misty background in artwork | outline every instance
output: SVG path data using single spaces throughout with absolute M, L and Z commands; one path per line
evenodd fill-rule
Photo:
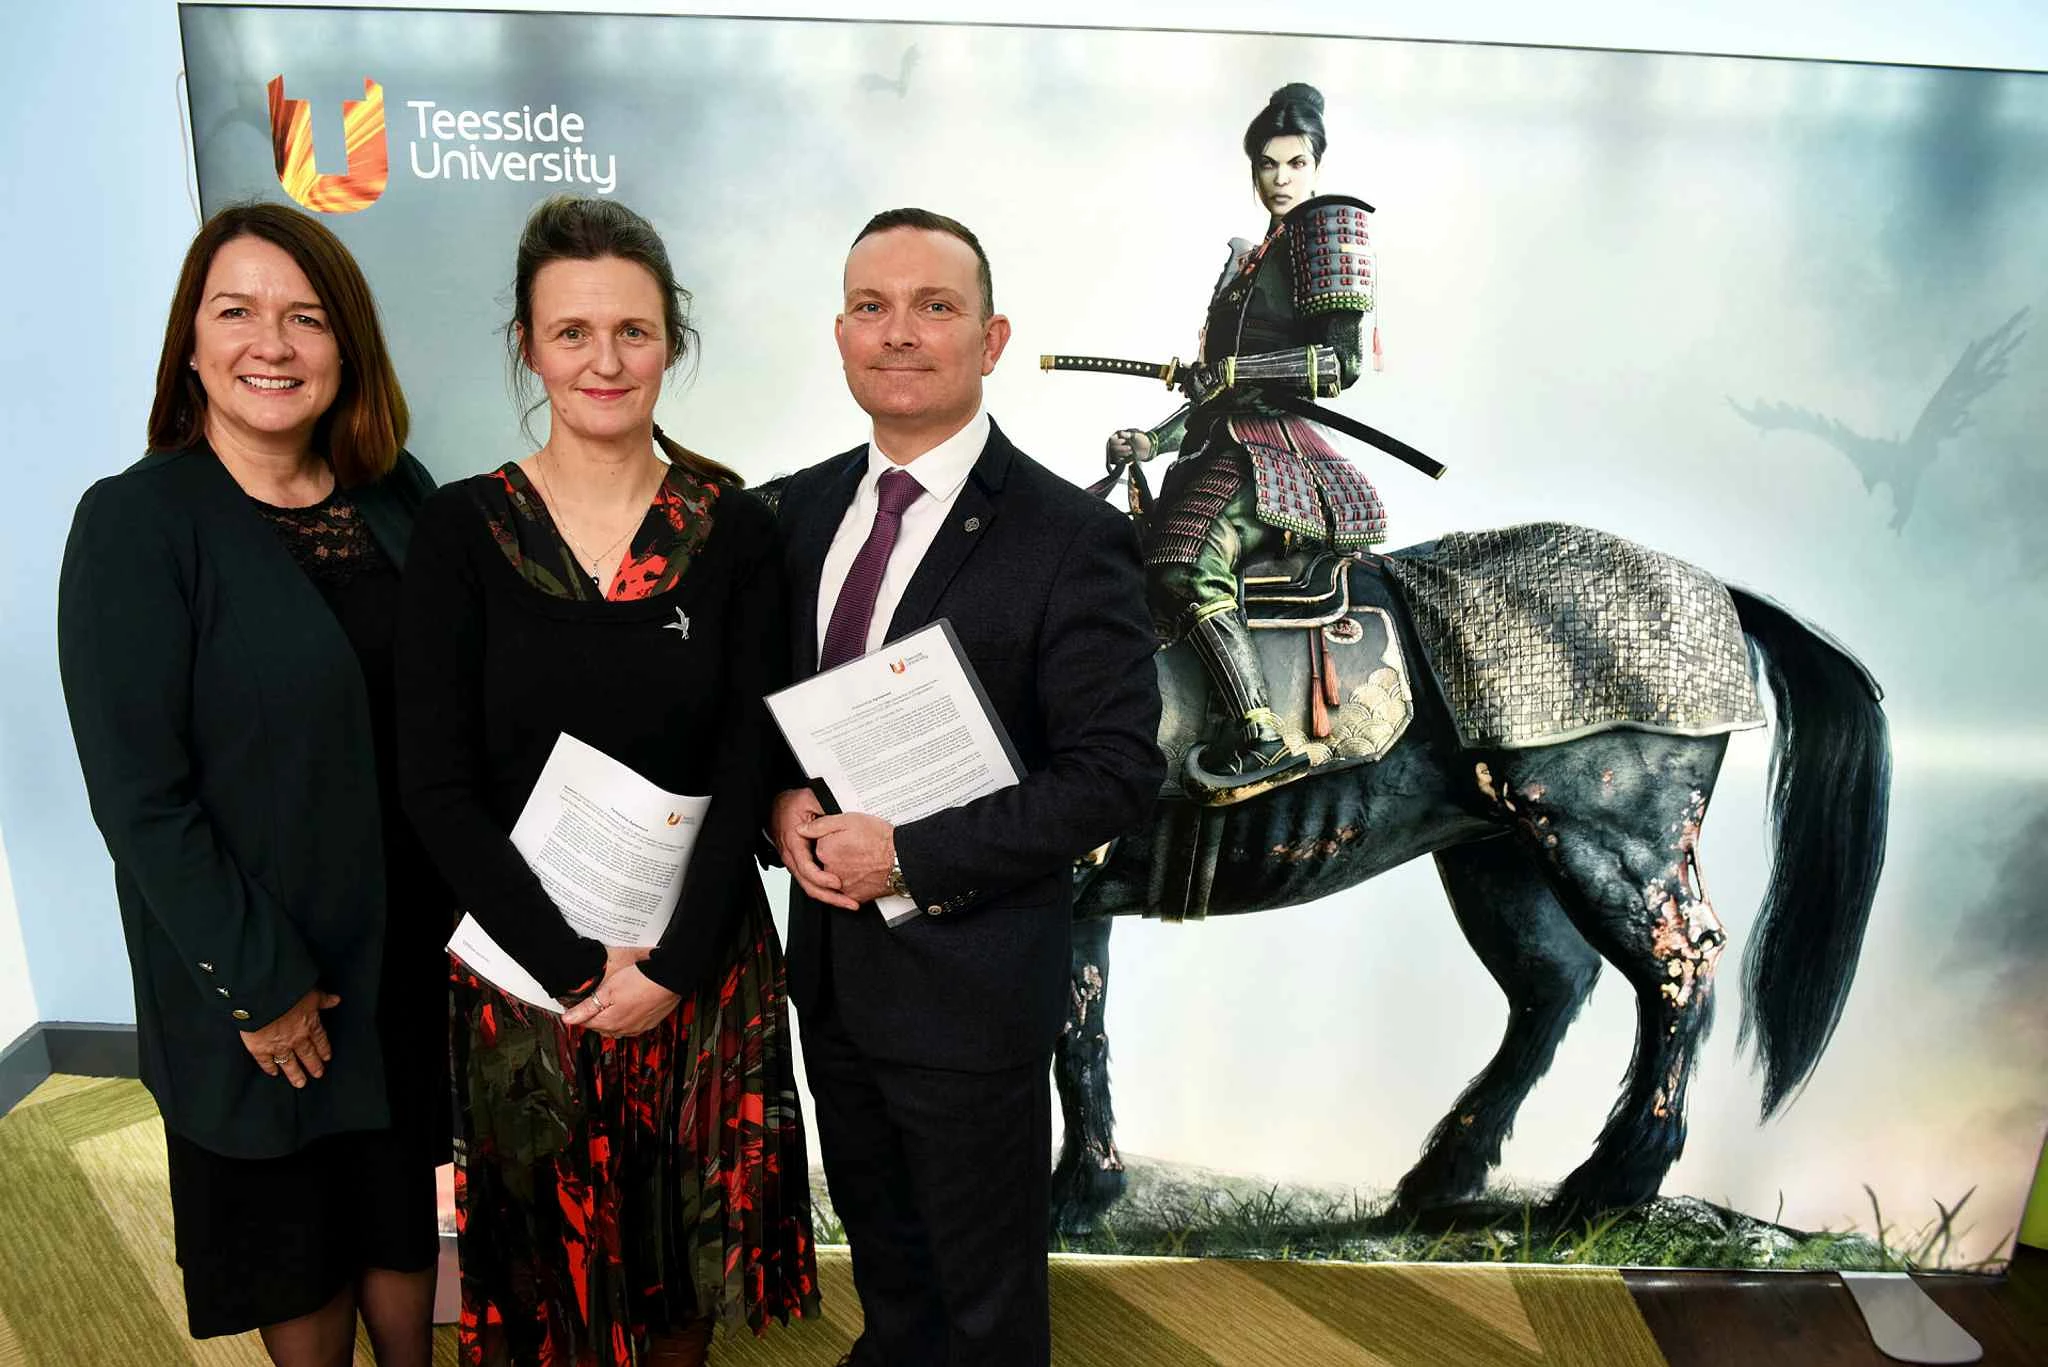
M 1339 404 L 1450 465 L 1437 484 L 1354 447 L 1388 502 L 1395 545 L 1451 530 L 1555 517 L 1616 530 L 1768 594 L 1844 640 L 1885 686 L 1898 763 L 1889 857 L 1856 984 L 1834 1044 L 1790 1114 L 1759 1130 L 1757 1082 L 1735 1050 L 1740 974 L 1722 973 L 1720 1019 L 1692 1088 L 1691 1142 L 1664 1187 L 1810 1227 L 1872 1224 L 1864 1183 L 1908 1226 L 1974 1188 L 1962 1257 L 1990 1257 L 2015 1227 L 2042 1135 L 2048 1010 L 2037 987 L 2048 923 L 2040 850 L 2048 816 L 2048 739 L 2038 698 L 2048 581 L 2048 384 L 2048 262 L 2036 245 L 2048 208 L 2048 77 L 1892 67 L 1355 40 L 890 24 L 194 7 L 183 12 L 198 176 L 208 208 L 241 196 L 277 198 L 263 90 L 274 74 L 311 105 L 321 169 L 340 169 L 341 106 L 372 75 L 386 87 L 392 180 L 378 204 L 331 222 L 369 271 L 416 417 L 412 448 L 445 480 L 525 452 L 505 378 L 502 329 L 519 222 L 548 185 L 414 178 L 415 99 L 463 109 L 573 108 L 593 152 L 616 156 L 616 194 L 656 222 L 695 298 L 703 350 L 661 406 L 669 432 L 760 480 L 863 441 L 830 338 L 845 245 L 876 209 L 915 203 L 960 217 L 983 237 L 1016 338 L 988 387 L 990 410 L 1022 448 L 1078 482 L 1098 475 L 1107 432 L 1160 419 L 1174 396 L 1138 381 L 1037 371 L 1039 352 L 1187 357 L 1229 238 L 1263 230 L 1238 138 L 1275 86 L 1304 79 L 1325 91 L 1330 142 L 1321 187 L 1374 203 L 1386 360 Z M 1314 906 L 1192 926 L 1118 925 L 1109 1020 L 1120 1141 L 1126 1152 L 1257 1176 L 1385 1188 L 1498 1039 L 1503 1003 L 1453 925 L 1432 868 L 1419 863 Z M 1585 1156 L 1629 1058 L 1633 1006 L 1610 972 L 1524 1111 L 1501 1172 L 1555 1178 Z M 1701 842 L 1705 878 L 1738 954 L 1764 882 L 1764 735 L 1736 737 Z

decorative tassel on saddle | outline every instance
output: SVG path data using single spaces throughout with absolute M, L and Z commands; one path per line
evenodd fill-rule
M 1307 632 L 1310 666 L 1310 683 L 1309 688 L 1311 733 L 1314 739 L 1326 741 L 1332 734 L 1330 709 L 1341 704 L 1340 684 L 1334 659 L 1326 648 L 1321 630 L 1313 629 Z

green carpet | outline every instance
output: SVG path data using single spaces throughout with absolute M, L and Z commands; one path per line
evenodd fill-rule
M 1535 1267 L 1174 1260 L 1058 1255 L 1050 1269 L 1056 1363 L 1073 1367 L 1666 1367 L 1621 1278 L 1612 1270 Z M 179 1275 L 174 1263 L 162 1133 L 151 1098 L 132 1081 L 53 1077 L 0 1120 L 0 1367 L 56 1367 L 79 1363 L 163 1367 L 261 1365 L 267 1361 L 254 1335 L 195 1343 L 185 1336 Z M 824 1317 L 752 1339 L 722 1339 L 713 1352 L 719 1367 L 829 1367 L 849 1347 L 861 1324 L 844 1250 L 821 1253 Z M 442 1329 L 436 1362 L 455 1363 L 452 1331 Z M 357 1362 L 373 1361 L 360 1345 Z

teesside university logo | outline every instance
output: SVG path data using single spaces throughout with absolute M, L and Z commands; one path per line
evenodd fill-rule
M 267 87 L 276 174 L 283 189 L 300 205 L 320 213 L 352 213 L 368 207 L 382 195 L 388 182 L 389 166 L 383 87 L 373 79 L 364 78 L 365 99 L 343 101 L 343 119 L 347 161 L 346 173 L 321 175 L 317 172 L 313 145 L 311 108 L 306 100 L 286 99 L 283 75 L 272 78 Z
M 443 107 L 430 100 L 407 100 L 404 105 L 416 118 L 418 136 L 409 147 L 407 160 L 415 179 L 585 184 L 600 194 L 611 194 L 617 183 L 616 154 L 597 155 L 584 147 L 585 119 L 551 104 L 537 113 L 529 104 L 516 109 L 478 111 Z M 342 102 L 347 168 L 344 173 L 320 175 L 316 166 L 309 101 L 286 98 L 284 76 L 279 74 L 267 86 L 275 168 L 281 187 L 300 205 L 320 213 L 355 213 L 378 201 L 386 189 L 391 171 L 383 87 L 373 78 L 364 78 L 364 99 Z

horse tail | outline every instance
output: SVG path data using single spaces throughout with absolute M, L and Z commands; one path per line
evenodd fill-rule
M 1761 595 L 1730 587 L 1735 607 L 1775 701 L 1778 724 L 1771 759 L 1772 858 L 1769 882 L 1744 962 L 1743 1044 L 1754 1038 L 1765 1077 L 1762 1116 L 1769 1119 L 1806 1083 L 1839 1022 L 1857 963 L 1885 852 L 1892 759 L 1880 688 L 1850 652 Z

